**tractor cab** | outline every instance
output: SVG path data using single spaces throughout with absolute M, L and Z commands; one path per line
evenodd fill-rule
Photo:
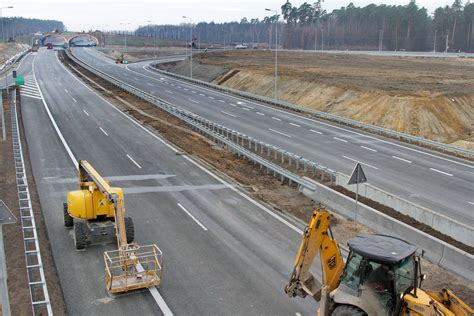
M 335 304 L 347 304 L 354 305 L 365 311 L 373 311 L 373 315 L 396 315 L 401 307 L 402 297 L 416 287 L 418 259 L 415 253 L 418 247 L 405 241 L 392 236 L 367 234 L 362 234 L 348 241 L 350 252 L 341 278 L 339 287 L 334 295 Z

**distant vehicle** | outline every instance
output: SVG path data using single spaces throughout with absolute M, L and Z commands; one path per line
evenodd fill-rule
M 246 49 L 249 47 L 246 45 L 239 44 L 235 46 L 235 49 Z
M 47 49 L 53 49 L 53 44 L 51 43 L 47 43 L 46 47 L 47 45 Z

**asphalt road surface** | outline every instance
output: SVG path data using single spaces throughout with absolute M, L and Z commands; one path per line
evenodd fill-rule
M 465 160 L 451 157 L 443 154 L 320 120 L 312 119 L 293 113 L 269 107 L 263 104 L 226 94 L 171 78 L 144 68 L 150 61 L 117 66 L 111 59 L 94 49 L 76 48 L 72 52 L 83 61 L 127 83 L 210 120 L 319 163 L 330 168 L 347 174 L 351 173 L 357 161 L 361 163 L 367 176 L 369 183 L 382 189 L 469 225 L 474 225 L 474 163 Z
M 173 313 L 177 315 L 277 315 L 314 314 L 318 306 L 313 300 L 290 299 L 282 292 L 291 270 L 302 232 L 291 223 L 261 205 L 205 169 L 189 157 L 177 154 L 175 149 L 117 110 L 85 86 L 63 67 L 54 51 L 42 49 L 36 54 L 28 56 L 19 71 L 26 76 L 28 93 L 22 92 L 21 107 L 31 161 L 50 240 L 69 314 L 138 315 L 160 314 L 160 309 L 148 290 L 115 297 L 107 295 L 104 284 L 103 250 L 115 248 L 114 244 L 92 246 L 81 252 L 74 251 L 72 230 L 64 229 L 62 207 L 67 191 L 78 187 L 73 159 L 87 159 L 103 175 L 110 178 L 112 185 L 124 187 L 127 215 L 134 219 L 137 243 L 142 244 L 156 243 L 164 252 L 164 273 L 159 292 Z

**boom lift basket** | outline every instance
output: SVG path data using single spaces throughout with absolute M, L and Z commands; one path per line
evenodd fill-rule
M 106 287 L 112 293 L 118 293 L 160 285 L 162 274 L 162 251 L 155 245 L 140 246 L 136 244 L 129 244 L 125 250 L 122 249 L 104 252 Z

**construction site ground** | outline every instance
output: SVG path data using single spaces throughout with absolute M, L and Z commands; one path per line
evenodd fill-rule
M 291 52 L 279 51 L 278 56 L 278 98 L 282 100 L 310 108 L 332 113 L 348 118 L 455 145 L 460 147 L 474 149 L 474 68 L 474 59 L 468 58 L 391 57 L 363 55 L 306 52 Z M 212 52 L 196 54 L 193 59 L 193 76 L 198 79 L 268 97 L 274 98 L 274 88 L 275 54 L 271 51 L 250 50 L 246 51 L 233 50 L 224 52 Z M 181 62 L 160 65 L 160 68 L 183 75 L 189 74 L 189 59 Z
M 0 197 L 9 208 L 18 220 L 13 224 L 3 225 L 3 236 L 8 277 L 7 281 L 10 303 L 11 315 L 31 315 L 32 311 L 25 260 L 25 251 L 23 243 L 23 236 L 18 203 L 16 182 L 15 165 L 13 154 L 13 147 L 11 135 L 11 123 L 9 99 L 4 93 L 4 108 L 6 133 L 7 137 L 5 141 L 0 141 L 0 183 Z M 34 212 L 45 276 L 47 282 L 49 295 L 54 314 L 59 315 L 64 315 L 66 311 L 63 297 L 49 243 L 48 236 L 44 223 L 41 207 L 32 174 L 26 142 L 23 140 L 22 145 L 32 205 Z M 24 135 L 20 112 L 19 111 L 20 135 Z
M 86 83 L 99 92 L 109 101 L 126 113 L 132 116 L 152 131 L 157 133 L 182 150 L 182 154 L 189 155 L 198 160 L 208 168 L 240 187 L 253 197 L 265 203 L 276 211 L 292 215 L 305 222 L 309 219 L 314 209 L 318 207 L 318 203 L 305 196 L 295 188 L 281 182 L 252 163 L 241 159 L 190 129 L 184 122 L 175 118 L 151 104 L 127 93 L 71 62 L 63 59 L 65 63 Z M 450 288 L 470 305 L 474 305 L 474 285 L 464 279 L 428 262 L 423 259 L 423 271 L 428 277 L 424 283 L 424 287 L 433 289 Z M 348 239 L 362 232 L 370 231 L 361 225 L 337 215 L 333 214 L 332 226 L 335 237 L 341 244 L 345 245 Z M 291 266 L 288 271 L 290 274 Z

